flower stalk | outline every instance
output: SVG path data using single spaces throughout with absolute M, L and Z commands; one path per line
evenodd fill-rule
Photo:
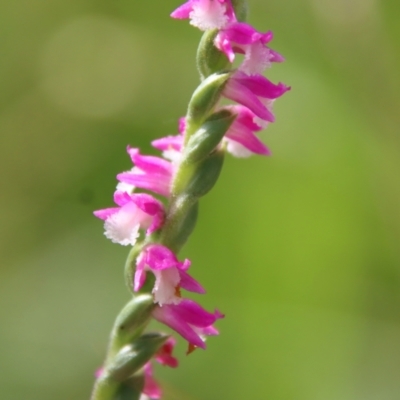
M 182 290 L 203 294 L 206 290 L 188 273 L 191 261 L 178 259 L 178 254 L 194 229 L 197 220 L 199 200 L 211 190 L 217 181 L 227 152 L 239 157 L 246 157 L 253 154 L 270 155 L 269 150 L 255 134 L 275 120 L 271 104 L 291 88 L 281 84 L 274 84 L 260 74 L 273 63 L 284 59 L 265 45 L 272 40 L 272 32 L 260 33 L 244 22 L 247 12 L 247 3 L 242 0 L 189 0 L 174 11 L 171 16 L 178 19 L 189 19 L 191 24 L 204 32 L 197 53 L 197 65 L 201 81 L 190 99 L 186 115 L 179 122 L 179 134 L 158 139 L 152 142 L 153 147 L 162 152 L 162 157 L 142 155 L 138 149 L 127 147 L 133 166 L 130 170 L 117 175 L 118 184 L 113 197 L 117 207 L 95 211 L 95 216 L 104 220 L 105 236 L 114 242 L 131 247 L 125 266 L 125 281 L 133 296 L 117 317 L 111 333 L 107 354 L 103 365 L 97 372 L 91 400 L 145 400 L 161 398 L 161 389 L 153 377 L 152 361 L 172 367 L 179 365 L 172 353 L 175 342 L 174 338 L 163 333 L 145 331 L 152 318 L 171 328 L 188 342 L 188 354 L 197 348 L 205 349 L 205 338 L 219 333 L 213 324 L 225 316 L 217 310 L 209 313 L 197 303 L 183 296 Z M 237 53 L 244 55 L 244 60 L 237 69 L 232 64 Z M 224 98 L 237 103 L 223 106 L 220 101 Z

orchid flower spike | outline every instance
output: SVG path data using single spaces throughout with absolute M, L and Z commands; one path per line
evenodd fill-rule
M 270 149 L 259 139 L 258 133 L 276 120 L 271 105 L 291 88 L 282 83 L 273 83 L 261 74 L 275 62 L 283 62 L 283 57 L 268 46 L 274 37 L 271 31 L 260 32 L 244 21 L 247 13 L 245 0 L 188 0 L 170 14 L 175 19 L 190 19 L 190 24 L 205 32 L 196 55 L 201 81 L 190 99 L 186 116 L 179 119 L 178 134 L 167 136 L 151 141 L 153 148 L 161 152 L 161 156 L 142 154 L 138 148 L 128 146 L 127 151 L 133 165 L 131 169 L 117 175 L 118 184 L 113 196 L 116 206 L 95 211 L 94 215 L 104 221 L 105 236 L 115 243 L 133 246 L 125 264 L 126 283 L 133 296 L 118 315 L 111 334 L 105 364 L 96 373 L 96 381 L 91 400 L 110 400 L 118 397 L 152 400 L 162 398 L 162 389 L 152 374 L 154 362 L 174 368 L 178 366 L 178 361 L 173 354 L 175 339 L 161 332 L 146 332 L 147 325 L 154 320 L 166 325 L 188 342 L 188 354 L 197 348 L 206 349 L 206 338 L 220 334 L 214 324 L 225 316 L 219 311 L 209 312 L 194 300 L 184 297 L 183 290 L 199 294 L 205 294 L 203 286 L 188 273 L 191 263 L 189 259 L 178 258 L 178 254 L 194 229 L 197 220 L 199 200 L 210 191 L 218 180 L 226 152 L 238 157 L 247 157 L 254 154 L 266 156 L 271 154 Z M 238 54 L 243 55 L 243 60 L 237 68 L 231 67 Z

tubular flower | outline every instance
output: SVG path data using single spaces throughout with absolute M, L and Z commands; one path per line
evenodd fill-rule
M 149 362 L 145 364 L 143 368 L 144 372 L 144 386 L 142 394 L 141 399 L 160 399 L 162 394 L 162 391 L 157 381 L 154 379 L 153 374 L 153 368 L 150 362 Z
M 150 271 L 154 274 L 156 279 L 152 292 L 154 297 L 154 301 L 161 306 L 168 304 L 177 304 L 181 301 L 180 292 L 180 288 L 193 292 L 202 294 L 206 292 L 201 285 L 186 272 L 190 265 L 190 261 L 187 259 L 182 262 L 179 261 L 173 252 L 163 245 L 153 244 L 145 247 L 137 259 L 135 276 L 134 277 L 134 290 L 139 291 L 146 279 L 146 272 Z
M 155 355 L 154 357 L 157 362 L 162 365 L 168 366 L 172 368 L 176 368 L 178 365 L 178 360 L 172 355 L 176 342 L 175 338 L 171 337 L 169 337 L 162 347 L 159 350 Z
M 264 121 L 260 122 L 259 118 L 249 109 L 241 105 L 225 106 L 224 108 L 237 115 L 236 118 L 225 135 L 225 140 L 227 143 L 227 151 L 237 157 L 247 157 L 253 154 L 266 155 L 271 155 L 270 151 L 264 144 L 254 133 L 260 131 L 267 126 Z
M 203 31 L 210 29 L 219 29 L 223 28 L 229 24 L 236 21 L 236 19 L 232 5 L 230 0 L 189 0 L 171 13 L 171 18 L 182 19 L 190 19 L 190 24 L 198 28 Z
M 158 383 L 153 376 L 153 368 L 151 362 L 147 362 L 143 368 L 144 370 L 144 386 L 142 394 L 140 400 L 161 399 L 162 391 Z M 154 358 L 159 364 L 173 368 L 176 368 L 178 365 L 178 361 L 172 354 L 176 341 L 174 338 L 170 337 L 161 348 L 154 356 Z
M 160 157 L 140 155 L 139 149 L 128 147 L 127 151 L 130 156 L 134 166 L 131 171 L 121 173 L 117 175 L 117 179 L 121 182 L 135 187 L 151 191 L 160 195 L 168 197 L 170 194 L 170 187 L 172 178 L 174 171 L 174 167 L 172 163 Z
M 178 127 L 179 135 L 172 135 L 165 137 L 157 139 L 151 142 L 152 146 L 162 152 L 163 157 L 169 160 L 174 164 L 178 164 L 180 160 L 181 156 L 181 150 L 183 146 L 184 137 L 183 136 L 186 126 L 185 117 L 181 117 L 179 120 Z
M 258 74 L 250 76 L 240 71 L 236 71 L 228 81 L 223 91 L 223 95 L 227 98 L 245 106 L 251 110 L 256 116 L 265 121 L 274 122 L 275 118 L 273 114 L 267 106 L 262 102 L 273 100 L 281 96 L 291 88 L 282 83 L 274 84 L 263 76 Z
M 214 328 L 213 324 L 219 319 L 225 317 L 217 309 L 213 314 L 205 310 L 198 304 L 192 300 L 188 299 L 183 299 L 179 304 L 172 304 L 161 306 L 163 307 L 158 306 L 153 310 L 152 315 L 156 320 L 170 327 L 178 333 L 189 342 L 189 345 L 206 349 L 205 337 L 211 335 L 217 335 L 218 331 Z
M 221 108 L 229 111 L 236 116 L 234 121 L 226 133 L 223 141 L 227 143 L 226 150 L 235 157 L 248 157 L 253 154 L 266 155 L 271 155 L 270 151 L 255 134 L 267 127 L 268 123 L 258 117 L 249 109 L 241 105 L 232 105 L 230 106 L 225 106 Z M 184 138 L 182 134 L 170 136 L 158 139 L 152 142 L 153 147 L 163 151 L 163 156 L 172 160 L 176 160 L 181 154 Z M 180 119 L 181 133 L 184 132 L 186 122 L 184 117 Z M 271 106 L 267 104 L 265 105 L 271 112 Z
M 113 242 L 123 245 L 134 245 L 139 235 L 139 229 L 145 229 L 147 234 L 150 234 L 162 226 L 164 219 L 164 205 L 150 195 L 144 193 L 131 195 L 125 192 L 120 191 L 116 191 L 114 195 L 114 201 L 119 207 L 103 209 L 94 212 L 95 216 L 104 220 L 105 236 Z
M 244 61 L 238 69 L 249 74 L 261 74 L 265 69 L 270 67 L 272 62 L 281 62 L 285 59 L 278 53 L 266 46 L 273 38 L 273 33 L 270 31 L 263 33 L 259 32 L 250 25 L 243 22 L 236 22 L 219 31 L 214 41 L 215 46 L 227 56 L 228 60 L 232 63 L 235 58 L 235 53 L 244 54 Z

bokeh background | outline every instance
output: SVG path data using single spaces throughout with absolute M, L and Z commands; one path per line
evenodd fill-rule
M 274 152 L 271 158 L 254 157 L 244 161 L 228 157 L 221 178 L 214 190 L 202 200 L 198 226 L 181 255 L 192 258 L 192 272 L 209 291 L 201 300 L 207 308 L 219 307 L 227 316 L 219 325 L 221 336 L 208 341 L 208 350 L 184 356 L 184 343 L 178 349 L 182 365 L 176 370 L 157 368 L 157 376 L 164 386 L 166 400 L 398 400 L 400 396 L 400 134 L 400 51 L 399 2 L 395 0 L 250 0 L 249 21 L 261 30 L 274 30 L 273 48 L 285 55 L 287 61 L 268 71 L 269 78 L 290 84 L 293 89 L 275 104 L 277 120 L 262 136 Z M 94 219 L 92 210 L 111 206 L 116 174 L 131 167 L 125 149 L 127 143 L 150 151 L 149 140 L 177 131 L 177 118 L 185 113 L 187 102 L 198 81 L 194 59 L 200 33 L 185 22 L 169 19 L 169 13 L 181 3 L 173 0 L 13 0 L 0 2 L 0 238 L 0 398 L 6 400 L 88 400 L 95 369 L 101 365 L 110 328 L 118 311 L 129 298 L 122 272 L 128 249 L 105 240 L 101 221 Z

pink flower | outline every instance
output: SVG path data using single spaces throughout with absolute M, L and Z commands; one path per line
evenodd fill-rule
M 247 157 L 253 154 L 270 155 L 270 151 L 254 133 L 257 132 L 266 127 L 265 121 L 260 121 L 252 111 L 241 105 L 225 106 L 224 108 L 237 115 L 237 116 L 225 135 L 225 140 L 227 143 L 227 151 L 237 157 Z
M 241 22 L 237 22 L 230 25 L 218 32 L 214 42 L 215 46 L 225 54 L 231 63 L 235 60 L 235 53 L 245 54 L 244 60 L 239 69 L 248 74 L 259 74 L 271 66 L 271 62 L 281 62 L 284 60 L 282 56 L 265 45 L 273 39 L 273 33 L 270 31 L 263 33 L 256 31 L 251 25 Z
M 182 143 L 182 135 L 170 135 L 172 136 L 167 136 L 162 138 L 156 139 L 150 143 L 154 146 L 153 147 L 162 151 L 171 150 L 180 151 L 180 150 Z
M 186 272 L 190 265 L 190 261 L 187 259 L 182 262 L 179 261 L 173 252 L 164 246 L 156 244 L 152 244 L 145 247 L 137 259 L 136 270 L 134 278 L 134 290 L 137 291 L 142 287 L 146 279 L 146 272 L 151 271 L 155 276 L 156 280 L 152 292 L 154 296 L 154 301 L 161 306 L 168 304 L 177 304 L 181 301 L 180 292 L 180 288 L 201 294 L 205 293 L 204 288 Z
M 178 360 L 172 355 L 176 342 L 175 338 L 171 337 L 169 337 L 160 350 L 156 353 L 155 358 L 155 359 L 159 364 L 168 366 L 172 368 L 176 368 L 178 365 Z
M 179 135 L 169 136 L 154 140 L 151 143 L 153 147 L 163 152 L 163 157 L 169 160 L 174 164 L 179 163 L 181 156 L 181 150 L 183 146 L 184 138 L 183 134 L 185 130 L 186 125 L 185 120 L 185 116 L 179 119 L 178 129 L 179 131 Z
M 156 399 L 160 399 L 162 394 L 162 391 L 157 381 L 154 379 L 153 374 L 153 368 L 150 361 L 144 365 L 143 370 L 144 368 L 144 387 L 142 392 L 142 396 L 145 400 L 147 398 Z M 149 396 L 147 397 L 144 396 Z
M 162 158 L 153 156 L 145 156 L 140 154 L 139 149 L 129 147 L 129 145 L 127 150 L 135 166 L 133 167 L 131 171 L 121 173 L 117 175 L 117 179 L 121 182 L 132 186 L 151 191 L 164 196 L 169 196 L 170 192 L 170 187 L 174 171 L 174 167 L 172 163 Z
M 271 100 L 273 100 L 283 95 L 287 91 L 291 88 L 281 83 L 276 85 L 260 74 L 250 76 L 240 71 L 236 71 L 228 81 L 223 91 L 224 96 L 243 105 L 249 109 L 262 120 L 270 122 L 274 122 L 275 118 L 268 106 Z M 266 106 L 263 102 L 267 102 Z
M 162 391 L 158 383 L 153 376 L 153 369 L 150 361 L 144 365 L 144 379 L 145 381 L 143 390 L 141 400 L 150 399 L 157 399 L 161 398 Z M 157 353 L 156 353 L 154 357 L 156 361 L 162 365 L 166 365 L 172 368 L 176 368 L 178 365 L 178 360 L 174 357 L 172 355 L 173 350 L 177 341 L 174 338 L 170 337 Z
M 171 18 L 182 19 L 190 19 L 190 24 L 204 31 L 210 29 L 220 29 L 228 25 L 228 24 L 236 21 L 236 19 L 232 5 L 230 0 L 189 0 L 171 13 Z
M 214 313 L 210 313 L 205 310 L 198 304 L 192 300 L 188 299 L 183 299 L 180 303 L 163 305 L 162 307 L 158 306 L 152 312 L 153 317 L 158 321 L 168 326 L 174 330 L 187 340 L 191 346 L 199 347 L 205 349 L 205 336 L 212 335 L 217 335 L 218 331 L 212 325 L 219 319 L 225 317 L 217 309 Z M 189 347 L 189 350 L 194 347 Z
M 130 194 L 120 191 L 116 191 L 114 195 L 114 201 L 119 207 L 103 209 L 94 212 L 95 216 L 105 221 L 104 227 L 105 229 L 105 236 L 114 242 L 123 245 L 134 245 L 139 235 L 139 229 L 145 229 L 147 234 L 150 234 L 162 226 L 164 219 L 164 208 L 161 202 L 157 200 L 150 195 L 146 194 Z

